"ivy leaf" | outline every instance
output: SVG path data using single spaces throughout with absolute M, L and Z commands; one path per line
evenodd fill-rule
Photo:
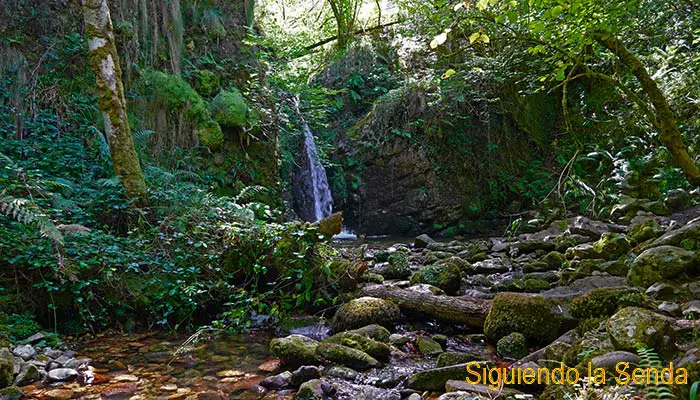
M 433 50 L 434 49 L 441 45 L 445 43 L 447 39 L 447 32 L 444 32 L 434 37 L 435 38 L 430 42 L 430 46 Z
M 472 44 L 480 39 L 481 35 L 481 33 L 480 32 L 476 32 L 472 34 L 469 37 L 470 44 Z
M 480 41 L 486 44 L 490 43 L 490 38 L 485 34 L 481 34 L 480 39 Z
M 560 5 L 556 5 L 558 6 L 553 7 L 550 12 L 552 18 L 556 18 L 562 13 L 563 9 L 564 8 Z

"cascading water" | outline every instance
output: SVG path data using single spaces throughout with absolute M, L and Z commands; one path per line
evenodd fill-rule
M 308 166 L 308 175 L 310 178 L 310 188 L 312 193 L 307 193 L 313 200 L 315 222 L 330 215 L 332 211 L 332 198 L 325 169 L 321 164 L 313 135 L 308 125 L 304 122 L 303 129 L 305 138 L 304 147 L 307 156 Z

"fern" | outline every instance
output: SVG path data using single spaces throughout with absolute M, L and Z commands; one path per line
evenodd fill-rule
M 63 239 L 62 235 L 52 221 L 47 218 L 40 208 L 35 203 L 28 199 L 8 196 L 4 191 L 0 193 L 0 212 L 22 224 L 29 225 L 33 224 L 37 226 L 42 236 L 46 237 L 58 243 L 62 243 Z
M 641 344 L 637 346 L 637 352 L 640 358 L 640 367 L 645 368 L 655 369 L 661 372 L 663 359 L 653 350 Z M 646 396 L 652 400 L 675 399 L 676 397 L 668 386 L 661 383 L 653 383 L 646 386 L 645 388 Z
M 263 186 L 248 186 L 242 190 L 237 196 L 233 198 L 234 203 L 239 204 L 246 201 L 250 201 L 256 196 L 261 193 L 265 193 L 268 189 Z

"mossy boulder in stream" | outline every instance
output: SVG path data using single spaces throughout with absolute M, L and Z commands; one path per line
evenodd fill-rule
M 653 349 L 660 354 L 665 355 L 671 354 L 675 351 L 674 334 L 671 323 L 672 319 L 656 313 L 644 309 L 633 307 L 628 307 L 619 311 L 610 318 L 605 326 L 609 337 L 616 350 L 632 351 L 636 351 L 637 346 L 641 344 L 648 348 Z
M 391 253 L 388 257 L 388 266 L 384 275 L 387 279 L 407 279 L 411 274 L 411 268 L 410 270 L 408 259 L 406 254 L 399 251 Z
M 370 339 L 384 343 L 389 343 L 390 332 L 385 328 L 381 326 L 376 324 L 372 324 L 348 332 L 363 336 Z
M 0 388 L 3 388 L 12 384 L 14 376 L 14 359 L 10 351 L 6 348 L 2 348 L 0 351 Z
M 596 253 L 602 258 L 609 260 L 616 259 L 625 254 L 630 250 L 631 246 L 630 240 L 623 234 L 607 232 L 602 234 L 601 238 L 592 245 Z
M 325 342 L 318 345 L 316 349 L 316 355 L 320 358 L 329 362 L 342 365 L 357 370 L 364 370 L 377 367 L 381 365 L 379 361 L 362 351 L 343 345 Z
M 324 340 L 323 343 L 329 343 L 338 344 L 356 349 L 366 353 L 374 358 L 385 361 L 390 357 L 391 349 L 387 344 L 374 340 L 353 332 L 354 331 L 348 331 L 346 332 L 341 332 Z
M 497 343 L 497 349 L 498 353 L 505 357 L 516 359 L 522 358 L 528 354 L 528 350 L 525 336 L 517 332 L 514 332 L 500 339 Z
M 407 383 L 408 388 L 421 391 L 426 391 L 441 392 L 445 390 L 445 384 L 450 380 L 464 380 L 467 376 L 467 369 L 468 363 L 458 364 L 449 366 L 424 370 L 416 373 L 410 376 Z M 470 363 L 470 370 L 479 372 L 492 366 L 492 363 L 482 362 Z
M 536 295 L 513 293 L 500 293 L 494 297 L 491 307 L 484 324 L 484 332 L 492 342 L 496 342 L 505 336 L 513 332 L 520 332 L 526 337 L 529 344 L 549 344 L 565 332 L 575 327 L 576 321 L 567 313 L 565 308 L 553 300 Z
M 460 290 L 462 275 L 460 268 L 453 263 L 444 262 L 437 264 L 423 267 L 413 274 L 410 281 L 414 284 L 419 283 L 423 283 L 432 285 L 444 290 L 447 295 L 456 295 Z
M 0 390 L 0 399 L 5 400 L 18 400 L 23 399 L 24 395 L 22 390 L 16 386 L 10 386 Z
M 319 364 L 319 359 L 315 353 L 319 344 L 317 341 L 302 335 L 291 335 L 286 337 L 273 339 L 270 343 L 270 351 L 274 356 L 278 358 L 286 365 L 297 366 Z
M 388 300 L 371 297 L 363 297 L 349 301 L 342 305 L 336 313 L 332 321 L 332 327 L 335 332 L 359 328 L 373 324 L 377 324 L 385 326 L 392 326 L 401 319 L 401 313 L 398 305 Z

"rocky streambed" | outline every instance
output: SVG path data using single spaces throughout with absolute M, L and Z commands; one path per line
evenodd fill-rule
M 14 399 L 23 394 L 28 398 L 143 399 L 157 398 L 208 399 L 465 399 L 522 398 L 561 399 L 581 391 L 583 386 L 506 383 L 501 387 L 467 383 L 470 364 L 473 377 L 498 368 L 508 371 L 531 369 L 535 371 L 564 365 L 585 375 L 588 368 L 600 368 L 615 376 L 618 362 L 644 366 L 652 358 L 687 370 L 687 384 L 667 385 L 678 398 L 687 398 L 691 382 L 700 379 L 700 324 L 700 219 L 696 210 L 669 217 L 660 217 L 643 210 L 612 224 L 578 217 L 553 222 L 538 231 L 510 238 L 437 241 L 424 234 L 404 243 L 345 245 L 345 263 L 359 266 L 360 276 L 353 277 L 354 294 L 327 319 L 298 318 L 272 334 L 254 331 L 243 336 L 218 336 L 181 346 L 186 339 L 159 335 L 107 335 L 90 339 L 72 350 L 52 348 L 33 338 L 0 352 L 0 385 L 15 385 L 0 392 L 0 399 Z M 589 389 L 625 397 L 644 396 L 646 385 L 624 385 L 611 388 Z

